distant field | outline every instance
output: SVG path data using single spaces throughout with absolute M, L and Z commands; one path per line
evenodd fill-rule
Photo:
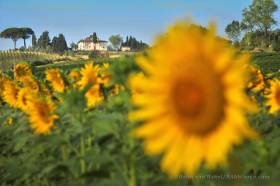
M 261 53 L 253 53 L 252 58 L 253 63 L 257 65 L 261 68 L 264 73 L 270 73 L 277 72 L 280 68 L 280 53 L 270 52 L 265 52 Z
M 84 59 L 84 56 L 70 56 L 60 55 L 52 53 L 34 52 L 13 51 L 12 51 L 0 51 L 0 69 L 5 70 L 3 71 L 10 69 L 13 65 L 24 61 L 25 62 L 29 63 L 35 66 L 44 65 L 46 65 L 55 62 L 62 62 L 73 61 L 81 59 Z

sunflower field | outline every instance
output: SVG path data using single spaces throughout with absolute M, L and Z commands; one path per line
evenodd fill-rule
M 280 180 L 280 128 L 280 84 L 278 72 L 280 57 L 273 61 L 273 69 L 269 65 L 269 61 L 263 62 L 268 56 L 240 52 L 225 41 L 216 37 L 215 27 L 212 23 L 206 31 L 192 23 L 179 22 L 167 29 L 165 34 L 158 37 L 153 46 L 137 56 L 108 60 L 79 62 L 75 65 L 36 67 L 24 62 L 15 64 L 12 70 L 0 71 L 0 186 L 24 185 L 33 186 L 85 186 L 89 185 L 100 186 L 131 186 L 236 185 L 269 185 L 276 186 Z

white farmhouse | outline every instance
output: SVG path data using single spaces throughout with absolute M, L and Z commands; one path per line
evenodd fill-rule
M 128 46 L 122 46 L 121 49 L 121 51 L 125 52 L 130 51 L 131 51 L 131 48 Z
M 107 51 L 108 49 L 108 42 L 103 40 L 99 40 L 99 38 L 95 44 L 93 41 L 93 39 L 92 34 L 91 36 L 84 39 L 78 42 L 78 50 L 93 51 Z

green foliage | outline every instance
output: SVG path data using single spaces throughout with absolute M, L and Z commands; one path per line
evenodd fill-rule
M 54 36 L 52 41 L 51 44 L 53 52 L 61 54 L 65 53 L 63 52 L 68 49 L 67 44 L 67 43 L 64 36 L 62 35 L 64 34 L 59 34 L 58 37 Z
M 35 33 L 33 33 L 32 36 L 32 47 L 34 50 L 37 46 L 37 39 Z
M 78 49 L 78 45 L 72 42 L 70 45 L 71 50 L 77 50 Z
M 94 32 L 92 36 L 92 39 L 93 43 L 97 43 L 98 42 L 98 38 L 96 32 Z
M 275 74 L 279 73 L 278 71 L 280 68 L 280 53 L 266 52 L 262 53 L 254 53 L 252 56 L 252 62 L 261 68 L 262 71 L 267 74 L 269 73 L 273 73 Z
M 243 37 L 241 43 L 241 49 L 245 49 L 247 50 L 253 49 L 256 47 L 266 48 L 272 45 L 277 51 L 277 40 L 275 40 L 275 32 L 277 32 L 277 29 L 273 31 L 271 29 L 275 24 L 276 26 L 277 21 L 274 17 L 274 13 L 277 11 L 278 7 L 274 0 L 253 0 L 252 4 L 245 8 L 242 12 L 242 20 L 240 24 L 238 24 L 238 21 L 234 21 L 228 25 L 225 30 L 227 34 L 232 40 L 236 42 L 241 30 L 244 31 Z
M 143 41 L 139 41 L 134 37 L 130 36 L 128 37 L 127 35 L 125 42 L 122 43 L 122 46 L 130 47 L 132 51 L 133 49 L 134 51 L 141 50 L 142 50 L 148 47 L 148 45 L 147 44 L 142 42 Z
M 26 50 L 26 39 L 30 38 L 30 36 L 34 34 L 34 31 L 30 28 L 25 27 L 23 28 L 19 28 L 20 39 L 21 37 L 24 41 L 24 47 Z
M 37 42 L 39 48 L 43 49 L 47 49 L 48 45 L 49 47 L 50 42 L 49 33 L 48 31 L 44 31 L 40 37 L 39 36 L 38 42 L 38 44 Z
M 0 35 L 1 38 L 8 38 L 13 40 L 14 44 L 14 49 L 16 49 L 16 43 L 19 38 L 21 38 L 21 34 L 19 30 L 19 28 L 12 27 L 14 28 L 8 28 L 1 32 Z
M 122 42 L 122 37 L 119 35 L 112 35 L 109 39 L 109 40 L 116 51 L 117 50 L 118 50 Z
M 16 43 L 18 39 L 22 38 L 24 41 L 24 48 L 26 48 L 26 39 L 28 39 L 33 33 L 34 35 L 34 31 L 30 28 L 26 27 L 18 28 L 14 27 L 12 28 L 8 28 L 3 31 L 0 33 L 0 37 L 4 38 L 8 38 L 13 40 L 14 44 L 14 49 L 16 49 Z
M 241 27 L 239 22 L 235 20 L 233 20 L 232 23 L 228 24 L 225 29 L 225 31 L 228 36 L 232 41 L 236 43 L 237 42 L 239 42 L 239 38 L 241 33 Z
M 260 112 L 248 116 L 251 124 L 261 135 L 260 139 L 248 142 L 240 146 L 234 148 L 229 158 L 229 164 L 214 171 L 210 171 L 203 166 L 195 177 L 189 178 L 181 176 L 170 180 L 160 169 L 160 157 L 151 157 L 144 154 L 141 141 L 137 140 L 130 134 L 137 123 L 133 123 L 128 120 L 128 113 L 133 107 L 130 102 L 130 93 L 128 83 L 129 76 L 139 70 L 133 57 L 110 60 L 105 58 L 97 62 L 101 64 L 105 62 L 111 64 L 110 69 L 112 76 L 111 85 L 117 84 L 125 86 L 125 90 L 121 90 L 119 94 L 111 97 L 112 86 L 104 88 L 105 102 L 92 109 L 87 109 L 84 95 L 86 90 L 81 92 L 73 90 L 59 95 L 63 101 L 56 109 L 56 113 L 61 118 L 55 123 L 56 127 L 49 135 L 37 135 L 30 129 L 26 115 L 18 110 L 12 109 L 3 103 L 0 107 L 0 185 L 21 185 L 42 186 L 69 185 L 126 186 L 175 186 L 190 185 L 194 186 L 211 185 L 228 185 L 253 186 L 259 184 L 277 186 L 279 176 L 280 160 L 279 156 L 280 150 L 280 132 L 279 128 L 280 114 L 273 116 L 268 114 L 266 106 L 260 104 Z M 275 74 L 279 68 L 278 62 L 280 57 L 278 53 L 255 53 L 252 62 L 258 64 L 265 72 L 267 76 L 269 72 Z M 77 62 L 76 65 L 67 63 L 61 64 L 53 64 L 44 68 L 53 67 L 61 68 L 63 74 L 67 74 L 70 69 L 82 67 L 83 62 Z M 218 176 L 235 175 L 256 177 L 249 179 L 230 179 L 224 180 L 207 178 L 202 179 L 198 176 Z M 39 74 L 43 68 L 37 69 L 35 74 L 42 81 L 43 76 Z M 13 118 L 13 124 L 7 126 L 6 122 L 9 117 Z M 260 179 L 262 175 L 270 177 L 267 179 Z M 270 63 L 274 68 L 268 68 Z

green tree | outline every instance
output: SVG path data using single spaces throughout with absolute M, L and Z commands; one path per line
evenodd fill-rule
M 142 50 L 146 48 L 147 47 L 149 46 L 145 43 L 141 41 L 139 41 L 134 37 L 130 36 L 128 37 L 127 35 L 125 42 L 122 43 L 122 46 L 126 46 L 131 48 L 131 50 Z
M 94 32 L 92 36 L 92 39 L 93 43 L 97 43 L 98 42 L 98 38 L 96 32 Z
M 52 50 L 53 52 L 62 54 L 64 51 L 68 49 L 67 44 L 67 43 L 64 36 L 62 35 L 64 34 L 59 34 L 58 38 L 57 36 L 53 37 L 51 44 L 52 48 Z
M 49 33 L 48 31 L 44 31 L 40 37 L 39 36 L 38 42 L 38 44 L 37 42 L 39 48 L 43 49 L 47 49 L 47 47 L 50 43 Z
M 240 39 L 241 30 L 240 23 L 238 21 L 234 20 L 231 23 L 226 26 L 225 31 L 228 36 L 234 43 L 238 43 Z
M 73 42 L 70 44 L 70 48 L 73 50 L 77 50 L 78 49 L 78 45 Z
M 33 33 L 32 36 L 32 47 L 35 48 L 36 48 L 37 44 L 37 39 L 35 33 Z
M 19 28 L 13 27 L 12 28 L 8 28 L 1 32 L 0 35 L 1 38 L 12 39 L 12 40 L 14 44 L 14 49 L 16 49 L 16 44 L 17 40 L 21 38 L 21 36 Z
M 31 35 L 35 33 L 34 32 L 31 28 L 26 27 L 22 27 L 24 28 L 19 28 L 20 39 L 21 37 L 24 41 L 24 48 L 26 48 L 26 39 L 30 38 Z
M 66 50 L 68 49 L 67 43 L 63 34 L 59 34 L 58 39 L 59 44 L 58 48 L 58 52 L 61 53 L 62 53 Z
M 59 48 L 58 50 L 59 46 L 58 48 L 59 43 L 58 38 L 57 36 L 54 36 L 51 43 L 52 49 L 52 51 L 56 53 L 57 51 L 58 53 Z
M 247 32 L 252 32 L 254 31 L 255 23 L 253 12 L 248 9 L 249 8 L 244 8 L 242 14 L 243 18 L 240 25 L 242 30 L 243 30 Z
M 109 38 L 109 42 L 110 41 L 112 45 L 115 50 L 118 50 L 122 42 L 122 37 L 119 35 L 113 35 Z
M 269 32 L 272 26 L 276 24 L 277 23 L 273 16 L 273 15 L 277 10 L 278 8 L 274 0 L 253 0 L 252 4 L 247 8 L 246 7 L 243 11 L 243 16 L 242 25 L 244 29 L 248 29 L 253 30 L 254 28 L 262 32 L 264 36 L 264 41 L 266 46 L 269 42 Z

